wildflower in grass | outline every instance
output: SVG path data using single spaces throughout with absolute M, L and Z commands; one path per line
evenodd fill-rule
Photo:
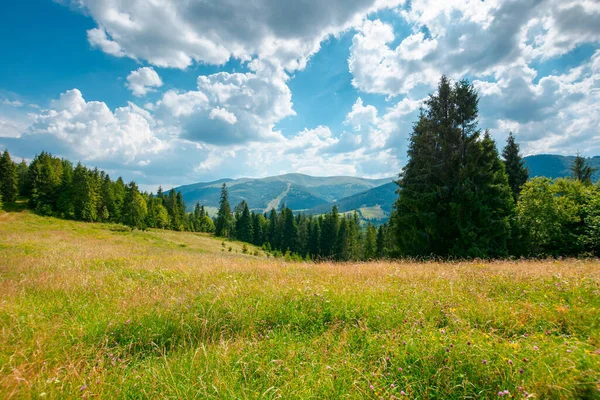
M 406 392 L 402 391 L 399 393 L 403 396 L 406 394 L 404 393 Z
M 504 392 L 504 395 L 508 395 L 511 393 L 507 390 L 504 390 L 503 394 Z
M 485 365 L 489 364 L 487 363 L 489 362 L 485 359 L 481 362 Z
M 468 346 L 471 346 L 471 342 L 469 340 L 467 343 Z
M 390 386 L 391 389 L 394 389 L 395 387 L 396 386 L 392 383 Z
M 402 372 L 403 370 L 400 366 L 398 369 L 399 372 Z
M 80 391 L 83 391 L 87 389 L 87 385 L 83 384 L 85 385 L 81 386 Z
M 370 389 L 373 390 L 375 389 L 373 385 L 370 385 Z
M 512 366 L 513 364 L 513 362 L 510 358 L 508 361 L 508 364 Z
M 540 350 L 539 349 L 537 345 L 534 345 L 533 349 L 536 351 Z
M 441 331 L 439 331 L 443 334 L 445 334 L 445 329 L 441 329 Z
M 503 397 L 501 396 L 505 396 L 504 395 L 503 391 L 499 391 L 498 394 L 498 396 Z

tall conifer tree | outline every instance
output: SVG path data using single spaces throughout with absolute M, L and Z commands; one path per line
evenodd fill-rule
M 508 178 L 508 182 L 512 192 L 514 201 L 517 201 L 522 187 L 527 181 L 529 175 L 528 171 L 520 154 L 520 149 L 512 132 L 510 132 L 505 146 L 502 153 Z

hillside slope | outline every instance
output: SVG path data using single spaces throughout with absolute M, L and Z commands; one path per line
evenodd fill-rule
M 314 177 L 302 174 L 287 174 L 285 175 L 255 179 L 245 178 L 193 184 L 174 188 L 181 191 L 189 211 L 197 201 L 208 207 L 218 207 L 220 198 L 220 191 L 222 183 L 227 183 L 231 206 L 235 206 L 245 199 L 251 209 L 262 212 L 267 210 L 275 205 L 279 206 L 283 204 L 296 211 L 305 210 L 351 196 L 382 185 L 391 181 L 391 178 L 383 179 L 369 179 L 343 176 L 325 177 Z
M 567 156 L 542 154 L 530 156 L 524 158 L 525 163 L 529 170 L 530 178 L 542 176 L 554 179 L 554 178 L 567 177 L 571 176 L 570 168 L 575 158 L 574 156 Z M 596 156 L 588 159 L 589 163 L 592 167 L 597 168 L 592 177 L 592 181 L 596 181 L 600 179 L 600 156 Z

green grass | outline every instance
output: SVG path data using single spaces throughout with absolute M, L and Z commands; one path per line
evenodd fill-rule
M 386 218 L 386 214 L 382 209 L 380 205 L 375 205 L 377 206 L 369 207 L 363 207 L 359 209 L 359 212 L 364 219 L 370 219 L 368 220 L 377 219 L 382 219 Z
M 600 398 L 600 261 L 594 260 L 444 263 L 287 263 L 278 259 L 242 255 L 240 243 L 225 243 L 203 234 L 156 231 L 133 232 L 105 224 L 88 224 L 39 217 L 29 213 L 0 213 L 0 398 L 237 398 L 241 399 L 270 398 L 302 399 L 345 398 L 498 398 L 498 392 L 508 390 L 513 398 L 525 398 L 525 392 L 537 398 Z

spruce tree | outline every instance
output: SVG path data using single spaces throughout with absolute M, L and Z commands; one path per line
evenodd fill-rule
M 249 209 L 247 202 L 244 199 L 240 205 L 241 211 L 239 218 L 236 222 L 236 238 L 241 241 L 249 243 L 252 243 L 254 237 L 253 234 L 253 224 Z
M 229 204 L 227 188 L 225 183 L 222 184 L 221 192 L 220 205 L 215 224 L 215 232 L 216 236 L 225 237 L 230 237 L 232 229 L 232 220 L 230 204 Z
M 273 207 L 269 214 L 268 237 L 268 241 L 272 249 L 280 249 L 280 233 L 278 225 L 278 216 L 276 211 Z
M 259 213 L 252 213 L 253 231 L 253 239 L 252 243 L 258 246 L 263 246 L 264 231 L 263 233 L 264 217 Z
M 522 187 L 527 181 L 529 175 L 528 171 L 520 154 L 520 149 L 512 132 L 510 132 L 505 146 L 502 153 L 506 171 L 508 178 L 508 182 L 512 192 L 514 201 L 516 202 Z
M 95 185 L 93 172 L 89 171 L 79 162 L 73 173 L 73 181 L 72 188 L 74 215 L 76 219 L 91 222 L 96 221 L 98 217 L 97 212 L 97 206 L 99 198 L 99 194 L 98 189 Z
M 293 253 L 297 252 L 297 237 L 298 231 L 295 219 L 292 210 L 286 207 L 280 212 L 283 217 L 283 222 L 281 242 L 281 248 L 282 252 L 289 251 Z
M 16 201 L 17 196 L 19 192 L 19 181 L 16 163 L 13 162 L 8 151 L 9 150 L 4 150 L 2 157 L 0 159 L 0 192 L 2 195 L 3 201 L 7 203 Z
M 310 233 L 308 241 L 308 251 L 314 261 L 316 259 L 321 255 L 320 245 L 321 231 L 320 222 L 322 221 L 322 217 L 317 218 L 313 218 L 311 224 Z
M 334 256 L 335 252 L 335 248 L 337 241 L 339 226 L 339 218 L 338 209 L 336 205 L 334 205 L 330 214 L 328 214 L 324 217 L 321 229 L 320 241 L 321 255 L 326 258 L 330 258 Z
M 592 175 L 596 170 L 596 168 L 592 168 L 584 157 L 579 154 L 577 154 L 570 168 L 573 178 L 580 181 L 585 184 L 588 185 L 592 184 Z
M 19 193 L 21 196 L 25 196 L 26 194 L 27 178 L 28 170 L 28 166 L 25 160 L 23 158 L 22 160 L 17 167 L 17 171 L 19 183 Z
M 383 258 L 385 255 L 385 225 L 380 225 L 377 231 L 376 246 L 376 257 L 379 258 Z
M 377 255 L 377 230 L 370 222 L 367 226 L 365 234 L 365 241 L 363 254 L 363 258 L 366 260 L 374 259 Z
M 437 92 L 428 98 L 411 135 L 408 153 L 408 161 L 398 181 L 400 189 L 392 219 L 392 224 L 396 239 L 396 250 L 400 255 L 415 256 L 430 256 L 485 257 L 506 253 L 506 242 L 498 239 L 499 235 L 507 235 L 506 226 L 512 205 L 512 198 L 504 196 L 509 188 L 504 167 L 489 136 L 482 140 L 477 126 L 478 108 L 478 96 L 472 84 L 464 80 L 453 85 L 446 77 L 442 77 Z M 500 230 L 495 233 L 490 227 Z
M 133 181 L 127 186 L 123 205 L 122 216 L 124 224 L 130 226 L 131 228 L 144 229 L 146 228 L 147 204 L 145 200 L 139 192 L 137 185 Z
M 126 192 L 126 187 L 122 177 L 119 177 L 112 186 L 113 200 L 110 204 L 113 206 L 109 210 L 110 217 L 113 222 L 118 223 L 124 222 L 122 216 L 124 200 Z
M 57 211 L 62 218 L 73 219 L 75 218 L 74 202 L 75 198 L 73 191 L 73 176 L 74 172 L 72 163 L 66 160 L 63 160 L 63 170 L 57 203 Z
M 178 215 L 176 220 L 180 223 L 174 229 L 179 231 L 183 231 L 189 229 L 187 228 L 185 223 L 186 219 L 186 206 L 183 197 L 182 193 L 179 191 L 177 191 L 176 198 L 177 207 L 176 208 Z

